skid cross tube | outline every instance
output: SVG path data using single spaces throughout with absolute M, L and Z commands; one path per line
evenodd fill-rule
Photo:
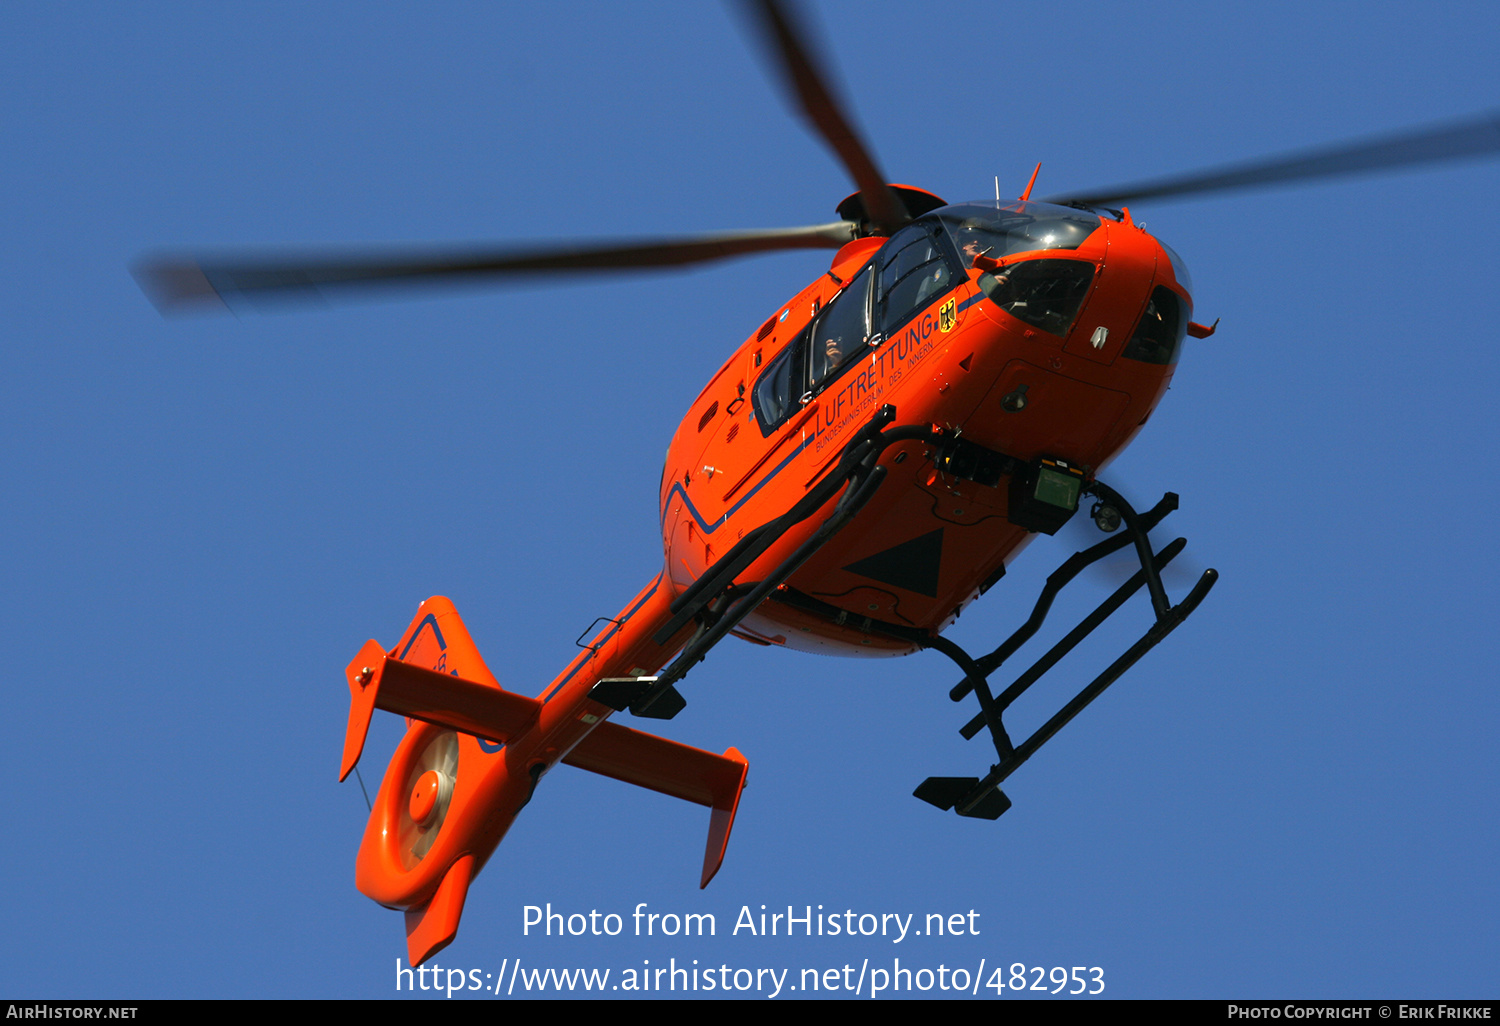
M 1007 757 L 993 767 L 988 775 L 980 781 L 978 791 L 985 791 L 998 785 L 1146 653 L 1175 629 L 1199 604 L 1217 580 L 1217 570 L 1207 569 L 1182 603 L 1170 609 L 1166 616 L 1156 621 L 1138 641 Z
M 1129 533 L 1120 533 L 1082 551 L 1075 553 L 1051 574 L 1027 621 L 993 651 L 975 661 L 986 676 L 997 668 L 1035 634 L 1044 621 L 1057 594 L 1084 569 L 1122 548 L 1133 540 Z M 1137 518 L 1144 531 L 1154 527 L 1167 515 L 1178 508 L 1179 497 L 1169 491 L 1155 507 Z M 952 701 L 959 701 L 968 694 L 972 686 L 967 676 L 950 691 Z
M 1170 492 L 1146 514 L 1137 514 L 1117 492 L 1095 480 L 1082 489 L 1118 510 L 1127 530 L 1072 556 L 1049 577 L 1029 619 L 995 650 L 976 660 L 956 645 L 938 637 L 927 645 L 953 658 L 966 675 L 949 693 L 955 702 L 973 691 L 981 709 L 960 731 L 967 740 L 988 727 L 1000 759 L 983 778 L 929 777 L 913 794 L 943 809 L 953 808 L 959 815 L 995 819 L 1011 806 L 998 785 L 1196 609 L 1218 578 L 1216 570 L 1206 570 L 1180 605 L 1172 606 L 1160 578 L 1160 570 L 1182 551 L 1186 540 L 1177 538 L 1158 553 L 1152 551 L 1147 532 L 1177 507 L 1178 497 Z M 1155 617 L 1147 631 L 1106 669 L 1019 746 L 1013 744 L 1002 723 L 1007 707 L 1144 586 L 1148 588 Z M 1038 631 L 1059 591 L 1084 568 L 1129 544 L 1135 547 L 1141 568 L 995 698 L 986 678 Z
M 1028 688 L 1115 611 L 1145 583 L 1145 573 L 1138 571 L 1123 584 L 1030 668 L 1005 689 L 995 701 L 996 711 L 1002 713 Z M 1185 539 L 1179 538 L 1165 546 L 1153 559 L 1158 570 L 1166 565 L 1182 551 L 1186 544 Z M 969 740 L 985 726 L 985 717 L 983 713 L 976 716 L 959 732 Z
M 1167 616 L 1171 606 L 1158 572 L 1153 563 L 1153 556 L 1147 533 L 1149 527 L 1122 496 L 1101 482 L 1095 480 L 1084 490 L 1098 496 L 1119 511 L 1124 521 L 1130 539 L 1134 543 L 1146 580 L 1156 616 L 1159 620 Z
M 981 729 L 988 725 L 999 756 L 1003 759 L 1013 752 L 1014 748 L 1000 718 L 1004 707 L 996 703 L 988 684 L 987 674 L 961 647 L 938 635 L 925 642 L 923 646 L 939 651 L 955 661 L 967 674 L 963 683 L 978 695 L 981 711 L 977 717 Z

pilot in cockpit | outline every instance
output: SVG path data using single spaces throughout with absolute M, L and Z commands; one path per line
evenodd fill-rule
M 1003 265 L 1002 261 L 989 255 L 994 249 L 993 232 L 986 231 L 977 221 L 967 221 L 961 228 L 958 234 L 961 252 L 966 263 L 971 267 L 996 274 L 998 280 L 1004 281 L 1006 277 L 998 274 Z

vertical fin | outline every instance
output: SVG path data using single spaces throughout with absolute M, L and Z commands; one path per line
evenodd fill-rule
M 420 604 L 416 616 L 394 648 L 388 652 L 374 640 L 367 642 L 346 669 L 351 695 L 351 704 L 339 780 L 343 782 L 359 761 L 374 709 L 385 659 L 390 657 L 412 665 L 459 677 L 498 689 L 500 685 L 486 665 L 451 601 L 444 596 L 433 596 Z
M 352 696 L 339 780 L 344 781 L 360 759 L 375 705 L 380 681 L 380 674 L 385 662 L 386 652 L 375 640 L 369 640 L 345 670 Z
M 735 764 L 736 772 L 715 782 L 713 802 L 700 888 L 706 888 L 722 865 L 748 770 L 748 762 L 736 748 L 731 747 L 724 754 L 724 758 Z
M 498 687 L 499 683 L 484 662 L 474 642 L 450 600 L 442 596 L 433 596 L 420 604 L 416 617 L 391 653 L 392 657 L 413 665 L 459 676 L 469 680 Z
M 425 906 L 404 913 L 410 965 L 419 966 L 453 941 L 456 934 L 474 867 L 473 855 L 466 855 L 452 863 L 431 899 Z

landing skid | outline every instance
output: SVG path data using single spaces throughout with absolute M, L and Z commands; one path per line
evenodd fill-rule
M 951 657 L 967 676 L 949 692 L 956 703 L 972 692 L 977 696 L 981 711 L 960 730 L 967 740 L 988 728 L 1000 759 L 984 777 L 928 777 L 912 793 L 943 810 L 952 809 L 962 816 L 997 820 L 1012 804 L 998 785 L 1196 609 L 1218 578 L 1217 570 L 1206 569 L 1184 600 L 1176 606 L 1170 605 L 1159 571 L 1181 552 L 1186 539 L 1178 538 L 1153 554 L 1147 532 L 1177 506 L 1178 496 L 1168 492 L 1153 509 L 1138 515 L 1120 495 L 1096 480 L 1082 488 L 1119 513 L 1127 530 L 1070 557 L 1050 576 L 1028 620 L 991 653 L 976 659 L 947 638 L 931 638 L 928 646 Z M 1024 692 L 1143 586 L 1147 585 L 1155 615 L 1154 622 L 1138 640 L 1019 746 L 1013 744 L 1002 723 L 1003 712 Z M 993 696 L 987 677 L 1037 632 L 1059 591 L 1083 569 L 1133 542 L 1142 567 L 998 696 Z

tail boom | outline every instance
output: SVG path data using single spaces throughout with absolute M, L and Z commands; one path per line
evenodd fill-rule
M 683 636 L 658 644 L 652 637 L 670 621 L 671 587 L 663 576 L 646 587 L 536 699 L 505 691 L 489 672 L 451 603 L 441 596 L 427 600 L 398 644 L 388 652 L 371 640 L 347 667 L 351 704 L 339 779 L 345 778 L 359 759 L 375 708 L 408 716 L 412 723 L 389 765 L 376 798 L 356 862 L 357 889 L 385 906 L 406 910 L 410 962 L 417 965 L 453 940 L 469 885 L 505 835 L 541 777 L 559 761 L 709 807 L 712 812 L 700 886 L 706 886 L 721 866 L 748 766 L 736 749 L 717 755 L 605 721 L 615 710 L 589 698 L 589 690 L 603 677 L 652 675 L 681 647 Z

